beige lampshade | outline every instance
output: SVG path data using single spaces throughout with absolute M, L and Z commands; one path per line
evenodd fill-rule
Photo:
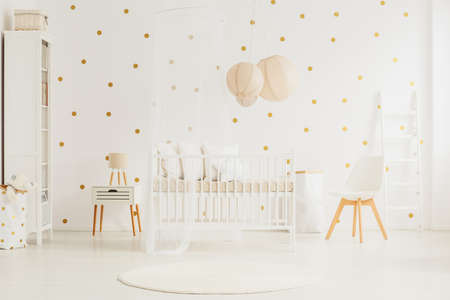
M 128 154 L 122 153 L 110 153 L 109 156 L 110 160 L 109 161 L 109 167 L 113 169 L 126 169 L 128 166 Z
M 264 83 L 264 79 L 262 74 L 258 67 L 254 64 L 246 62 L 242 62 L 232 66 L 227 73 L 227 84 L 228 88 L 232 94 L 236 96 L 236 99 L 241 106 L 247 107 L 253 105 L 256 101 Z
M 299 82 L 299 73 L 294 64 L 284 57 L 279 55 L 275 55 L 261 60 L 258 64 L 264 78 L 264 85 L 259 95 L 263 98 L 270 101 L 282 101 L 291 96 L 298 86 Z

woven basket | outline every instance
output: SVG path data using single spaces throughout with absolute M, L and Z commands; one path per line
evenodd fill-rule
M 48 16 L 39 10 L 14 10 L 14 29 L 17 31 L 35 31 L 33 30 L 47 31 L 48 25 Z

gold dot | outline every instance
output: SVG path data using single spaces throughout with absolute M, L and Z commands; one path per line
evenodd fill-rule
M 400 131 L 401 129 L 403 131 L 405 128 L 404 124 L 403 126 L 402 124 L 400 127 Z
M 413 213 L 409 213 L 408 216 L 409 218 L 413 218 L 414 216 L 414 214 Z
M 308 66 L 308 71 L 312 71 L 313 69 L 313 67 L 312 66 Z
M 260 209 L 262 210 L 260 211 L 264 211 L 264 205 L 261 205 Z
M 365 140 L 361 143 L 365 146 L 369 145 L 367 144 L 369 143 Z
M 82 59 L 81 62 L 82 64 L 86 64 L 87 62 L 87 60 L 86 59 Z
M 97 33 L 98 36 L 102 35 L 102 31 L 100 30 L 98 30 Z
M 398 62 L 398 58 L 394 57 L 393 60 L 394 63 L 397 63 Z
M 233 118 L 232 121 L 233 123 L 237 123 L 238 121 L 238 119 L 237 118 Z
M 316 99 L 312 99 L 312 104 L 317 104 L 317 100 Z
M 345 166 L 345 168 L 349 168 L 350 167 L 350 163 L 346 163 Z
M 385 168 L 385 172 L 389 172 L 389 167 L 387 165 Z
M 385 5 L 385 1 L 380 1 L 380 5 L 383 6 Z
M 174 64 L 174 60 L 172 59 L 170 59 L 169 62 L 169 64 Z
M 15 235 L 15 232 L 11 232 L 11 235 Z
M 108 82 L 107 86 L 108 84 L 108 87 L 113 87 L 113 82 Z
M 75 5 L 71 5 L 70 8 L 71 10 L 75 10 L 76 8 L 76 6 Z
M 187 36 L 189 37 L 188 38 L 191 40 L 195 37 L 191 34 Z
M 81 190 L 84 190 L 85 189 L 85 185 L 81 184 L 80 187 Z
M 12 219 L 15 219 L 17 217 L 13 216 L 12 215 Z
M 381 109 L 381 105 L 378 104 L 377 107 L 377 109 Z
M 25 209 L 23 206 L 22 208 L 21 208 L 23 212 Z
M 125 9 L 123 10 L 124 14 L 128 14 L 129 13 L 129 9 Z
M 60 76 L 56 79 L 60 82 L 64 81 L 63 80 L 63 77 Z
M 379 37 L 381 35 L 377 32 L 375 32 L 374 35 L 375 37 Z
M 220 66 L 218 64 L 216 67 L 216 70 L 220 70 Z
M 5 207 L 2 207 L 1 210 L 4 211 L 5 211 Z
M 362 75 L 358 75 L 357 79 L 358 77 L 358 80 L 362 80 L 363 78 L 363 76 Z
M 59 146 L 62 147 L 64 147 L 64 142 L 59 142 Z
M 140 132 L 140 129 L 136 129 L 133 131 L 137 134 L 141 133 Z
M 73 117 L 77 116 L 77 112 L 73 111 L 72 114 L 72 116 L 75 116 Z
M 4 227 L 5 225 L 5 223 L 1 223 L 1 226 Z
M 343 98 L 342 101 L 342 103 L 347 103 L 348 99 L 347 101 L 347 98 Z
M 404 17 L 408 17 L 409 16 L 408 12 L 404 12 L 403 15 Z
M 300 14 L 299 17 L 300 19 L 304 19 L 305 17 L 305 15 L 304 14 Z
M 415 82 L 413 81 L 412 81 L 408 84 L 412 87 L 415 86 Z
M 148 39 L 150 37 L 149 33 L 145 33 L 144 36 L 145 39 Z
M 195 92 L 199 92 L 199 88 L 195 88 L 194 91 Z
M 335 222 L 340 223 L 340 220 L 339 219 Z
M 286 163 L 289 165 L 290 163 L 290 159 L 287 159 Z
M 268 151 L 269 147 L 266 145 L 263 147 L 264 151 Z
M 6 194 L 6 191 L 2 191 L 2 194 Z
M 206 215 L 206 211 L 203 211 L 202 214 L 203 217 L 207 216 Z
M 339 12 L 335 11 L 337 12 L 334 12 L 334 16 L 337 17 L 339 17 Z
M 272 118 L 273 114 L 270 112 L 266 115 L 270 118 Z
M 106 161 L 110 161 L 108 160 L 110 159 L 108 155 L 106 155 L 105 158 Z
M 420 144 L 423 144 L 424 142 L 422 138 L 420 141 Z
M 12 246 L 8 249 L 13 250 L 15 248 Z
M 140 179 L 137 177 L 135 177 L 134 180 L 136 183 L 139 183 Z
M 244 51 L 246 51 L 246 46 L 241 46 L 241 50 Z
M 0 242 L 3 243 L 4 241 L 4 239 L 0 239 Z
M 133 64 L 133 68 L 136 69 L 138 68 L 138 64 L 134 63 L 136 64 Z
M 345 126 L 343 126 L 342 128 L 342 132 L 343 130 L 344 132 L 348 130 L 349 129 Z
M 63 220 L 62 218 L 62 223 L 65 224 L 69 223 L 68 222 L 68 221 L 65 217 Z
M 176 85 L 172 85 L 171 88 L 174 92 L 176 89 Z
M 275 0 L 271 0 L 270 2 L 273 6 L 274 4 L 275 6 L 276 2 Z
M 255 24 L 255 20 L 251 19 L 253 20 L 250 20 L 250 25 L 254 25 Z
M 309 128 L 304 128 L 304 132 L 307 133 L 309 132 Z
M 332 44 L 333 43 L 336 41 L 335 37 L 332 37 L 331 40 Z
M 281 36 L 280 39 L 281 42 L 284 42 L 285 41 L 285 37 L 283 36 Z
M 112 113 L 110 112 L 106 112 L 106 116 L 109 117 L 111 117 Z
M 19 242 L 22 243 L 23 241 L 24 240 L 20 239 Z

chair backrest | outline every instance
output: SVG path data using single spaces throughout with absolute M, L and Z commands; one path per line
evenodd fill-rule
M 352 170 L 346 182 L 345 188 L 349 191 L 356 191 L 354 192 L 367 191 L 374 192 L 379 190 L 381 186 L 383 173 L 384 163 L 383 156 L 364 156 L 358 161 Z

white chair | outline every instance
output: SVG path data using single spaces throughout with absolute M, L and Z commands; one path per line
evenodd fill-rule
M 356 231 L 357 214 L 359 219 L 360 242 L 363 242 L 361 217 L 361 206 L 369 206 L 371 207 L 384 238 L 387 240 L 387 235 L 382 223 L 380 216 L 377 210 L 373 199 L 376 192 L 380 190 L 382 182 L 384 165 L 383 156 L 365 156 L 357 162 L 348 178 L 343 191 L 332 194 L 340 196 L 341 200 L 326 236 L 326 240 L 329 239 L 339 218 L 344 206 L 349 205 L 354 207 L 353 220 L 353 230 L 352 235 L 354 238 Z

